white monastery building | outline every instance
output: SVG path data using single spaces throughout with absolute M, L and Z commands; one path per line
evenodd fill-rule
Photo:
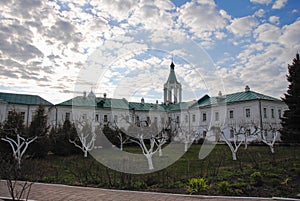
M 223 95 L 220 91 L 217 97 L 212 97 L 205 95 L 196 101 L 182 102 L 182 86 L 176 78 L 174 62 L 170 66 L 170 72 L 166 82 L 163 86 L 163 94 L 164 102 L 160 104 L 158 102 L 154 103 L 146 103 L 143 97 L 140 102 L 128 102 L 125 98 L 121 99 L 111 98 L 107 97 L 105 93 L 103 97 L 97 97 L 92 91 L 86 95 L 85 91 L 82 96 L 78 96 L 58 104 L 54 105 L 38 96 L 31 95 L 11 94 L 0 92 L 0 123 L 5 120 L 10 110 L 14 108 L 19 112 L 23 112 L 25 125 L 29 126 L 35 110 L 39 104 L 45 105 L 48 112 L 48 121 L 51 126 L 56 126 L 63 123 L 67 118 L 71 121 L 82 120 L 88 120 L 103 123 L 117 123 L 120 128 L 126 127 L 126 122 L 131 122 L 135 123 L 146 122 L 148 125 L 154 122 L 175 131 L 179 133 L 185 132 L 192 133 L 198 138 L 205 137 L 208 131 L 214 127 L 231 128 L 238 125 L 255 125 L 263 130 L 266 126 L 271 126 L 276 129 L 280 129 L 280 118 L 287 107 L 283 101 L 263 94 L 252 91 L 248 85 L 240 92 Z M 226 134 L 230 137 L 230 128 Z M 217 136 L 212 140 L 219 140 Z M 180 140 L 180 135 L 176 137 Z

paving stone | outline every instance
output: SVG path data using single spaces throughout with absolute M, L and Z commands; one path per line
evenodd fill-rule
M 57 201 L 61 200 L 66 201 L 81 201 L 85 200 L 94 201 L 92 200 L 99 201 L 155 201 L 195 201 L 199 200 L 204 201 L 228 201 L 232 200 L 239 201 L 245 200 L 250 201 L 270 201 L 273 199 L 261 198 L 247 198 L 225 197 L 194 196 L 184 195 L 178 195 L 162 193 L 153 193 L 117 190 L 102 189 L 96 188 L 89 188 L 50 184 L 34 183 L 32 186 L 30 194 L 28 198 L 32 200 L 45 201 Z M 5 181 L 0 181 L 0 197 L 9 197 L 9 193 Z

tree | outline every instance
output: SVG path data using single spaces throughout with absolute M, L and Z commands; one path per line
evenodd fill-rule
M 130 136 L 126 135 L 119 127 L 117 123 L 117 122 L 114 121 L 114 123 L 109 123 L 107 126 L 103 127 L 107 129 L 103 129 L 105 135 L 112 143 L 120 147 L 120 150 L 123 151 L 124 144 L 128 143 L 130 139 Z M 106 132 L 109 130 L 110 130 L 110 132 Z
M 285 142 L 292 143 L 300 143 L 300 123 L 299 125 L 300 119 L 300 63 L 299 54 L 297 53 L 295 59 L 294 57 L 292 65 L 288 65 L 288 70 L 287 81 L 290 82 L 290 83 L 288 87 L 287 93 L 284 94 L 285 97 L 281 99 L 286 103 L 287 107 L 288 105 L 288 110 L 285 111 L 281 120 L 282 128 L 280 131 L 281 135 L 281 139 Z
M 16 110 L 11 110 L 13 111 L 10 111 L 7 118 L 4 123 L 3 128 L 3 134 L 1 134 L 6 136 L 0 139 L 6 142 L 8 142 L 11 147 L 13 154 L 14 159 L 16 160 L 18 164 L 18 168 L 22 167 L 21 166 L 21 161 L 29 145 L 30 144 L 37 139 L 37 135 L 31 138 L 26 138 L 24 134 L 25 130 L 24 125 L 24 119 L 22 114 L 15 111 Z
M 127 131 L 127 132 L 130 136 L 134 136 L 134 138 L 130 141 L 139 145 L 141 149 L 143 154 L 146 158 L 148 163 L 148 166 L 149 170 L 153 170 L 154 168 L 152 157 L 157 151 L 161 150 L 161 147 L 167 142 L 164 138 L 162 139 L 158 137 L 160 132 L 161 132 L 161 129 L 159 129 L 156 123 L 150 123 L 150 125 L 147 121 L 143 122 L 139 121 L 136 125 L 135 123 L 130 123 L 130 125 Z M 149 142 L 150 146 L 146 146 L 147 142 Z
M 39 105 L 39 106 L 36 111 L 28 131 L 28 136 L 31 137 L 38 136 L 38 139 L 33 143 L 29 149 L 29 153 L 36 157 L 45 157 L 47 154 L 49 150 L 49 136 L 47 135 L 50 127 L 47 124 L 47 115 L 45 112 L 45 108 L 43 105 Z
M 222 140 L 224 140 L 230 149 L 231 151 L 233 160 L 237 160 L 237 152 L 239 148 L 242 144 L 244 141 L 245 143 L 244 136 L 244 131 L 243 127 L 237 127 L 234 126 L 230 127 L 230 132 L 233 136 L 232 135 L 233 139 L 231 140 L 229 140 L 226 136 L 224 132 L 227 129 L 223 128 L 224 129 L 217 127 L 211 129 L 216 130 L 213 132 L 219 133 L 221 137 Z
M 80 121 L 76 121 L 76 125 L 75 123 L 77 129 L 78 135 L 74 140 L 70 139 L 69 138 L 69 142 L 75 145 L 75 147 L 76 147 L 82 150 L 84 154 L 84 157 L 87 157 L 89 151 L 93 150 L 94 148 L 97 135 L 97 134 L 95 131 L 97 124 L 96 126 L 96 122 Z M 81 141 L 79 143 L 75 142 L 77 141 Z
M 18 112 L 14 109 L 10 111 L 9 110 L 7 118 L 4 122 L 3 126 L 3 130 L 2 135 L 7 136 L 13 136 L 15 135 L 15 131 L 19 133 L 25 133 L 24 118 L 23 114 L 19 112 Z
M 277 139 L 278 141 L 278 130 L 275 125 L 275 127 L 270 123 L 265 125 L 263 131 L 262 129 L 259 135 L 258 133 L 258 139 L 265 144 L 270 147 L 271 152 L 272 154 L 275 153 L 274 146 Z
M 55 154 L 61 156 L 66 156 L 80 153 L 79 150 L 70 143 L 69 140 L 75 140 L 77 136 L 77 132 L 74 124 L 73 124 L 67 119 L 66 118 L 63 125 L 59 125 L 57 128 L 53 127 L 51 128 L 49 136 L 50 140 L 51 147 L 51 151 Z

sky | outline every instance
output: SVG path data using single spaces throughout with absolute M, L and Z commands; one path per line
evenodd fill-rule
M 243 91 L 247 84 L 254 91 L 280 98 L 286 91 L 288 84 L 286 80 L 287 67 L 300 49 L 300 5 L 299 0 L 137 0 L 0 0 L 0 91 L 38 95 L 55 104 L 92 90 L 98 97 L 106 93 L 108 97 L 125 98 L 131 101 L 137 101 L 143 97 L 146 102 L 163 101 L 163 84 L 167 81 L 170 63 L 174 62 L 178 81 L 182 83 L 184 101 L 199 99 L 205 94 L 215 96 L 220 91 L 225 94 Z

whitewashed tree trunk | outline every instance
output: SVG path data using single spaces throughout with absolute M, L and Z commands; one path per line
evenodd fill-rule
M 237 155 L 235 151 L 232 151 L 232 157 L 235 162 L 237 159 Z
M 187 152 L 189 147 L 189 143 L 187 142 L 185 142 L 184 145 L 184 152 Z
M 152 154 L 147 154 L 145 155 L 147 159 L 148 165 L 149 170 L 153 170 L 154 169 L 152 157 Z
M 272 145 L 270 145 L 271 152 L 272 154 L 275 153 L 274 146 Z
M 162 157 L 163 155 L 162 149 L 160 145 L 159 150 L 159 157 Z

